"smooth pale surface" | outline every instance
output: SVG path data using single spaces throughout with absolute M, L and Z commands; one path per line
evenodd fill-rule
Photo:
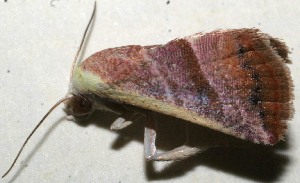
M 155 181 L 168 182 L 248 182 L 266 181 L 283 182 L 299 182 L 300 160 L 300 122 L 299 104 L 300 96 L 300 76 L 299 71 L 300 45 L 299 41 L 300 21 L 299 1 L 200 1 L 196 0 L 180 1 L 170 0 L 169 4 L 165 1 L 143 1 L 121 0 L 115 1 L 103 0 L 98 1 L 96 19 L 82 57 L 85 58 L 95 52 L 107 48 L 133 44 L 147 45 L 164 43 L 178 37 L 182 37 L 202 31 L 208 32 L 217 29 L 256 27 L 269 34 L 283 39 L 293 52 L 290 57 L 294 64 L 290 66 L 295 86 L 295 117 L 289 124 L 288 140 L 277 145 L 271 154 L 259 145 L 255 150 L 238 148 L 220 148 L 199 155 L 189 160 L 175 163 L 155 163 L 160 170 L 169 165 L 162 174 L 153 173 L 143 158 L 143 124 L 139 122 L 121 132 L 113 132 L 108 129 L 115 116 L 108 113 L 99 113 L 85 126 L 66 121 L 61 106 L 51 115 L 30 141 L 13 170 L 2 182 L 140 182 Z M 91 13 L 94 1 L 72 1 L 62 0 L 52 1 L 14 1 L 0 2 L 0 64 L 0 102 L 0 173 L 6 171 L 26 137 L 50 107 L 67 92 L 71 64 Z M 182 121 L 161 117 L 161 131 L 158 141 L 162 141 L 159 149 L 164 150 L 180 144 L 184 139 L 184 126 Z M 219 132 L 211 132 L 212 135 L 193 141 L 208 141 Z M 198 133 L 205 134 L 211 131 L 196 126 Z

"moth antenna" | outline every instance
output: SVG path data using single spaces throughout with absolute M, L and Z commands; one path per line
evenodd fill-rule
M 32 136 L 39 127 L 44 121 L 47 117 L 57 106 L 65 101 L 70 99 L 72 97 L 66 97 L 61 99 L 58 102 L 52 106 L 51 108 L 44 116 L 41 120 L 35 127 L 25 141 L 19 151 L 13 162 L 10 167 L 2 177 L 3 178 L 9 173 L 14 166 L 16 162 L 24 148 L 27 143 Z
M 70 99 L 72 97 L 67 97 L 60 99 L 56 104 L 51 107 L 51 108 L 44 116 L 41 120 L 32 131 L 23 144 L 13 162 L 10 167 L 4 174 L 2 177 L 3 178 L 9 173 L 14 166 L 16 162 L 23 150 L 25 146 L 29 140 L 35 132 L 44 121 L 51 112 L 59 105 L 65 101 Z M 73 71 L 77 63 L 77 60 L 81 50 L 83 44 L 86 37 L 87 32 L 90 26 L 95 14 L 96 6 L 96 2 L 95 0 L 94 7 L 90 20 L 86 28 L 80 44 L 79 49 L 78 49 L 73 62 L 72 64 L 71 75 L 70 79 L 71 78 L 73 77 Z
M 88 31 L 90 26 L 95 14 L 96 8 L 96 0 L 94 3 L 94 8 L 88 24 L 83 35 L 80 45 L 75 56 L 74 60 L 72 64 L 71 74 L 70 77 L 70 81 L 73 76 L 73 71 L 75 67 L 77 64 L 77 60 L 79 55 L 84 42 L 86 37 L 87 31 Z

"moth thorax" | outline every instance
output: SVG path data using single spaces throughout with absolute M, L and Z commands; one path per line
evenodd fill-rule
M 74 96 L 65 102 L 65 106 L 67 111 L 66 112 L 76 117 L 85 116 L 90 114 L 92 109 L 92 104 L 90 100 L 82 96 L 78 95 L 72 95 Z

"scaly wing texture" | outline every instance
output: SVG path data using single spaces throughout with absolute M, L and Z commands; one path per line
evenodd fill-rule
M 181 39 L 176 39 L 164 45 L 146 46 L 128 46 L 104 50 L 94 54 L 83 62 L 80 66 L 84 72 L 92 73 L 101 79 L 100 87 L 96 94 L 100 96 L 114 99 L 121 102 L 130 104 L 170 115 L 209 127 L 240 138 L 249 140 L 253 142 L 267 144 L 274 144 L 282 139 L 287 127 L 286 120 L 290 119 L 293 113 L 292 98 L 293 87 L 289 69 L 286 65 L 288 52 L 285 44 L 255 29 L 221 30 L 205 34 L 197 34 Z M 100 90 L 105 85 L 105 90 Z

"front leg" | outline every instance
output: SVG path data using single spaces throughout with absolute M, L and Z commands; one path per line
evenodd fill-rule
M 140 116 L 138 112 L 132 111 L 128 110 L 124 113 L 118 118 L 114 121 L 110 127 L 111 130 L 120 130 L 127 127 L 128 126 L 132 124 L 132 120 L 133 121 L 137 120 Z
M 101 99 L 103 98 L 98 98 L 95 103 L 94 106 L 97 110 L 107 111 L 112 112 L 116 114 L 120 115 L 112 124 L 110 127 L 111 130 L 120 130 L 132 124 L 132 122 L 140 117 L 139 113 L 129 107 L 128 107 L 125 105 L 113 102 L 109 100 Z

